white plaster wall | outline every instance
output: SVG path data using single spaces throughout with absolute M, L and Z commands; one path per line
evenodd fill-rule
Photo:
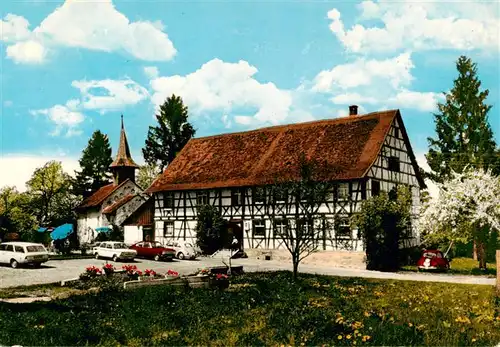
M 134 243 L 142 241 L 143 235 L 143 231 L 142 226 L 129 225 L 125 225 L 127 226 L 124 226 L 124 242 L 127 244 L 134 244 Z
M 79 240 L 80 244 L 85 243 L 90 243 L 97 235 L 94 228 L 107 225 L 107 220 L 102 218 L 101 213 L 97 211 L 90 211 L 84 214 L 80 214 L 77 220 L 77 233 Z

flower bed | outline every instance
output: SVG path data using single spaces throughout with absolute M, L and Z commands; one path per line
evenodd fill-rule
M 118 290 L 120 288 L 129 289 L 153 285 L 164 285 L 184 286 L 194 288 L 207 288 L 209 287 L 221 289 L 225 289 L 229 287 L 229 275 L 218 273 L 213 273 L 211 269 L 203 269 L 199 271 L 194 275 L 188 276 L 179 276 L 179 273 L 173 270 L 169 270 L 164 274 L 159 274 L 151 269 L 147 269 L 143 272 L 134 265 L 124 265 L 121 269 L 117 269 L 111 264 L 105 264 L 102 268 L 91 266 L 87 267 L 83 273 L 76 279 L 67 280 L 60 283 L 67 286 L 79 289 L 89 289 L 93 288 Z

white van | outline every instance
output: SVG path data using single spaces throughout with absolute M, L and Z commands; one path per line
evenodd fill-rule
M 30 264 L 38 267 L 43 263 L 49 261 L 49 254 L 43 245 L 37 243 L 19 242 L 5 242 L 0 244 L 0 263 L 9 264 L 13 268 L 17 268 L 21 264 Z

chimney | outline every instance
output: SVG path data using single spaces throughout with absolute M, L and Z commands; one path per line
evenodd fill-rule
M 350 106 L 349 107 L 349 116 L 357 116 L 358 114 L 358 106 L 356 105 L 352 105 Z

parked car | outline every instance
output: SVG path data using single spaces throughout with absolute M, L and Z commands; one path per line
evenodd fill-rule
M 154 259 L 155 261 L 164 260 L 168 260 L 172 261 L 175 255 L 175 250 L 171 248 L 164 247 L 160 242 L 155 241 L 149 242 L 151 241 L 145 241 L 141 242 L 138 242 L 129 247 L 136 251 L 139 257 L 150 258 Z
M 171 240 L 166 243 L 166 247 L 170 247 L 174 249 L 176 258 L 181 259 L 181 260 L 186 258 L 190 259 L 194 259 L 201 254 L 201 250 L 200 250 L 191 243 L 183 240 Z
M 440 250 L 424 250 L 421 257 L 418 261 L 417 266 L 419 271 L 426 270 L 440 270 L 447 271 L 450 267 L 450 262 L 443 254 Z
M 93 253 L 96 259 L 103 258 L 110 258 L 114 261 L 123 260 L 133 260 L 137 256 L 137 252 L 133 249 L 129 249 L 123 242 L 111 241 L 105 241 L 97 244 L 93 249 Z
M 15 241 L 11 242 L 7 242 L 0 244 L 0 263 L 10 264 L 11 268 L 17 268 L 21 264 L 29 264 L 37 267 L 49 260 L 49 254 L 45 247 L 41 244 L 36 243 L 20 242 Z

